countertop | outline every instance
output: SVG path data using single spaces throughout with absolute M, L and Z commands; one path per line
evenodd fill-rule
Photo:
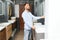
M 15 22 L 15 20 L 8 20 L 8 22 L 0 23 L 0 31 L 1 31 L 9 25 Z

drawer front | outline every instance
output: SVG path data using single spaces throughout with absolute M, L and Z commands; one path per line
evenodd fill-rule
M 6 30 L 5 29 L 1 31 L 0 32 L 0 40 L 6 40 Z
M 6 27 L 6 39 L 8 40 L 10 37 L 12 33 L 12 25 L 10 25 Z
M 12 33 L 12 30 L 9 30 L 7 33 L 7 39 L 9 39 Z
M 8 31 L 12 29 L 12 25 L 10 25 L 6 27 L 6 31 Z

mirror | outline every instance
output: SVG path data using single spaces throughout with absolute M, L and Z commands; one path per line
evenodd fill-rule
M 5 14 L 5 10 L 4 12 L 5 8 L 5 3 L 2 1 L 0 1 L 0 16 L 4 15 Z
M 12 8 L 11 3 L 8 8 L 8 12 L 9 20 L 12 14 Z
M 0 2 L 0 15 L 3 15 L 2 10 L 2 2 Z
M 45 5 L 44 7 L 45 3 L 44 4 L 45 0 L 35 0 L 34 3 L 34 15 L 39 16 L 44 16 L 44 9 Z M 45 18 L 40 18 L 42 19 L 39 19 L 36 21 L 42 23 L 43 26 L 45 23 Z
M 7 1 L 7 3 L 8 6 L 7 7 L 8 11 L 7 12 L 9 21 L 13 15 L 14 17 L 14 3 L 11 1 Z
M 44 0 L 35 0 L 34 3 L 34 12 L 36 16 L 40 16 L 44 15 Z

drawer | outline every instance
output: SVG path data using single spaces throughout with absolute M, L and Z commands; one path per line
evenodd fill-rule
M 10 25 L 6 27 L 6 31 L 12 30 L 12 25 Z
M 0 40 L 6 40 L 6 29 L 2 29 L 4 30 L 0 31 Z
M 6 40 L 8 40 L 10 37 L 12 33 L 12 25 L 10 25 L 6 27 Z
M 7 35 L 6 33 L 7 39 L 9 39 L 12 33 L 12 30 L 7 31 Z

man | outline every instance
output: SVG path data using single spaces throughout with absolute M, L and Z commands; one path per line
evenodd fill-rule
M 36 19 L 44 18 L 44 16 L 40 17 L 37 17 L 33 16 L 31 12 L 29 11 L 30 7 L 29 3 L 26 3 L 24 8 L 25 8 L 24 12 L 22 13 L 22 17 L 24 21 L 24 40 L 30 40 L 31 32 L 33 28 L 34 31 L 35 27 L 33 25 L 33 18 Z

